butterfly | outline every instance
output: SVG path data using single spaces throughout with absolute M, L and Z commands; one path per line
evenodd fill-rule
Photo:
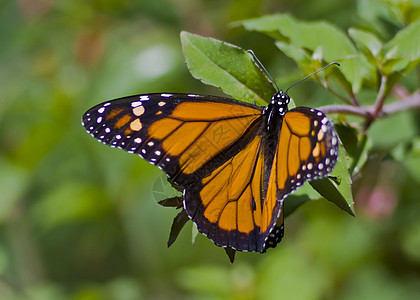
M 284 235 L 283 210 L 285 197 L 307 181 L 328 176 L 336 163 L 338 154 L 338 139 L 332 122 L 320 111 L 305 107 L 287 108 L 291 97 L 279 90 L 266 107 L 222 97 L 206 95 L 167 93 L 146 94 L 127 97 L 105 102 L 90 109 L 83 115 L 82 124 L 93 137 L 105 144 L 136 154 L 164 171 L 172 182 L 183 188 L 183 207 L 189 218 L 193 220 L 199 231 L 219 246 L 241 251 L 254 251 L 262 253 L 278 244 Z

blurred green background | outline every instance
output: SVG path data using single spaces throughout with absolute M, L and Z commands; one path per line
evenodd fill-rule
M 81 115 L 90 107 L 106 100 L 139 93 L 165 92 L 221 93 L 192 78 L 184 63 L 179 36 L 181 30 L 221 39 L 255 51 L 281 86 L 286 87 L 303 74 L 273 44 L 267 36 L 231 26 L 232 21 L 278 12 L 288 12 L 302 20 L 326 20 L 345 30 L 351 26 L 374 27 L 388 38 L 397 28 L 392 22 L 379 23 L 381 11 L 375 3 L 380 1 L 226 0 L 164 0 L 148 1 L 108 0 L 80 1 L 25 0 L 13 1 L 2 0 L 0 4 L 0 299 L 66 299 L 81 300 L 112 299 L 121 300 L 146 299 L 420 299 L 420 170 L 414 166 L 420 166 L 420 142 L 415 146 L 418 151 L 405 165 L 383 157 L 389 146 L 389 133 L 374 128 L 378 146 L 361 177 L 355 181 L 354 192 L 357 217 L 353 218 L 326 201 L 315 201 L 305 204 L 286 220 L 285 238 L 276 248 L 263 255 L 252 253 L 237 253 L 235 264 L 231 264 L 223 250 L 199 234 L 195 244 L 191 244 L 191 221 L 172 247 L 167 249 L 166 244 L 175 210 L 159 206 L 156 202 L 171 194 L 162 187 L 166 175 L 137 156 L 101 145 L 86 133 L 80 123 Z M 317 85 L 308 80 L 292 91 L 297 105 L 319 106 L 327 92 Z M 418 135 L 418 122 L 411 122 L 409 139 Z M 386 120 L 392 128 L 396 122 L 404 122 L 405 116 Z

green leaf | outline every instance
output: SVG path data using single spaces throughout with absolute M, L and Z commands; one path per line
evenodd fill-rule
M 177 196 L 169 198 L 168 198 L 158 201 L 158 204 L 165 207 L 170 207 L 181 208 L 183 204 L 182 203 L 182 196 Z
M 292 44 L 280 41 L 278 41 L 274 43 L 276 44 L 276 45 L 284 54 L 292 59 L 300 65 L 308 65 L 310 64 L 312 60 L 308 53 L 303 49 Z
M 286 55 L 295 61 L 301 70 L 308 74 L 320 69 L 322 66 L 317 59 L 314 61 L 304 49 L 295 46 L 291 44 L 284 43 L 284 42 L 277 41 L 275 43 L 278 48 Z M 335 78 L 337 79 L 350 95 L 353 93 L 352 86 L 351 84 L 343 75 L 338 69 L 335 73 Z M 330 70 L 334 70 L 338 68 L 334 68 Z
M 271 98 L 276 91 L 264 73 L 255 63 L 251 54 L 236 46 L 211 38 L 207 38 L 186 32 L 181 32 L 181 39 L 183 50 L 187 65 L 192 75 L 203 82 L 214 86 L 236 99 L 250 102 L 254 101 L 261 105 L 266 104 Z
M 195 223 L 193 223 L 192 230 L 192 239 L 191 237 L 192 244 L 195 244 L 196 239 L 199 233 L 197 226 L 196 227 Z
M 181 189 L 170 181 L 166 176 L 162 174 L 162 175 L 157 178 L 153 184 L 152 193 L 154 199 L 158 201 L 158 205 L 159 204 L 163 206 L 167 206 L 182 207 L 182 189 Z
M 397 114 L 393 114 L 389 115 L 385 118 L 380 119 L 373 123 L 370 127 L 367 133 L 371 139 L 374 147 L 386 148 L 387 147 L 392 147 L 402 142 L 409 142 L 413 140 L 417 135 L 416 126 L 416 117 L 409 111 L 404 111 Z
M 407 143 L 408 142 L 402 142 L 395 147 L 392 151 L 391 154 L 394 159 L 398 161 L 403 165 L 414 180 L 420 183 L 420 137 L 413 137 L 411 141 Z M 407 147 L 407 145 L 408 144 L 411 146 Z
M 237 251 L 232 248 L 226 247 L 224 248 L 225 252 L 229 258 L 230 261 L 233 265 L 234 261 L 236 252 Z
M 316 200 L 320 199 L 320 197 L 319 193 L 312 188 L 308 182 L 305 182 L 301 187 L 296 190 L 285 199 L 284 204 L 284 217 L 286 217 L 290 215 L 299 207 L 305 203 L 310 201 L 312 200 Z
M 302 194 L 291 194 L 285 199 L 284 204 L 284 217 L 288 217 L 290 215 L 298 208 L 302 205 L 312 200 L 308 195 Z M 317 198 L 319 198 L 319 194 L 317 194 Z M 315 189 L 311 188 L 312 192 Z
M 299 21 L 286 14 L 276 14 L 255 19 L 247 20 L 240 23 L 248 30 L 263 32 L 279 40 L 280 42 L 289 44 L 306 52 L 307 56 L 300 55 L 298 56 L 306 60 L 308 56 L 313 58 L 311 60 L 330 62 L 336 61 L 340 62 L 342 66 L 340 70 L 346 79 L 351 83 L 354 94 L 359 90 L 364 79 L 373 81 L 375 78 L 375 70 L 373 66 L 369 64 L 365 57 L 358 51 L 344 33 L 337 28 L 325 22 L 307 22 Z M 290 57 L 300 64 L 302 62 L 295 54 Z
M 333 180 L 330 178 L 326 178 L 318 180 L 311 181 L 310 184 L 316 191 L 329 201 L 333 202 L 335 204 L 340 208 L 348 213 L 353 216 L 355 215 L 354 210 L 354 203 L 351 188 L 352 182 L 348 167 L 348 162 L 346 153 L 340 141 L 338 160 L 330 176 L 338 180 Z
M 185 210 L 183 208 L 179 214 L 174 218 L 171 228 L 170 235 L 167 244 L 168 248 L 169 247 L 174 243 L 180 232 L 186 223 L 188 222 L 189 218 Z
M 270 15 L 255 19 L 244 21 L 242 23 L 246 29 L 267 32 L 279 32 L 284 38 L 279 40 L 283 40 L 297 47 L 303 48 L 305 47 L 314 51 L 318 48 L 322 46 L 322 54 L 328 59 L 334 60 L 343 56 L 357 54 L 357 52 L 350 40 L 337 28 L 325 22 L 309 22 L 299 21 L 287 14 L 278 14 L 274 15 Z
M 419 41 L 420 31 L 420 20 L 418 20 L 397 33 L 393 39 L 384 45 L 383 52 L 383 56 L 385 59 L 383 68 L 383 72 L 388 75 L 394 72 L 401 72 L 406 73 L 413 69 L 420 61 L 420 45 Z
M 349 28 L 348 32 L 350 36 L 357 45 L 358 47 L 373 64 L 375 62 L 379 59 L 377 57 L 380 53 L 383 45 L 377 36 L 367 31 L 362 30 L 353 28 Z
M 349 159 L 349 168 L 350 172 L 353 176 L 358 173 L 367 161 L 369 151 L 372 147 L 372 143 L 370 139 L 367 135 L 359 135 L 357 129 L 352 127 L 336 124 L 335 127 L 342 143 L 343 143 L 345 149 Z
M 397 8 L 398 6 L 395 0 L 391 1 L 383 0 L 368 0 L 370 1 L 359 0 L 357 2 L 358 14 L 365 24 L 376 31 L 381 33 L 383 35 L 389 34 L 389 31 L 402 24 L 403 24 L 403 20 L 401 19 L 401 15 Z

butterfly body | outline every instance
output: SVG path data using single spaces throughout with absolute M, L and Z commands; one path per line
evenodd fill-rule
M 210 238 L 217 245 L 243 251 L 265 252 L 267 248 L 275 247 L 283 236 L 283 204 L 285 197 L 307 180 L 325 177 L 330 173 L 336 161 L 338 152 L 338 140 L 332 124 L 322 112 L 302 106 L 288 110 L 290 99 L 286 93 L 278 92 L 265 108 L 231 99 L 216 96 L 185 94 L 156 94 L 140 95 L 109 101 L 91 108 L 83 117 L 83 125 L 92 136 L 104 143 L 136 154 L 162 169 L 175 184 L 183 187 L 183 203 L 185 211 L 195 223 L 199 231 Z

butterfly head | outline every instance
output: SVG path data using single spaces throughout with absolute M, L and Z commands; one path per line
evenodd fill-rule
M 280 91 L 273 95 L 271 100 L 270 105 L 271 106 L 276 110 L 277 110 L 280 115 L 282 116 L 286 115 L 285 114 L 288 110 L 288 105 L 290 102 L 290 98 L 287 94 L 287 92 L 283 92 L 281 89 Z

